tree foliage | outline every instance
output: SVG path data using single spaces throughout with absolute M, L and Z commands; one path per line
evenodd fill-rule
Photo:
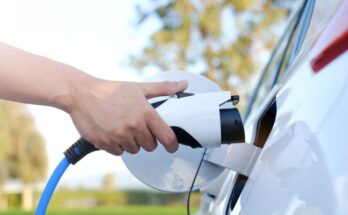
M 0 182 L 4 182 L 7 178 L 17 178 L 21 180 L 25 183 L 35 182 L 45 176 L 47 165 L 47 159 L 43 139 L 37 131 L 35 127 L 32 119 L 25 109 L 25 106 L 16 103 L 0 101 Z
M 161 27 L 151 35 L 150 41 L 140 54 L 131 57 L 132 64 L 139 69 L 143 69 L 150 65 L 163 70 L 173 70 L 196 71 L 204 74 L 217 82 L 225 89 L 230 89 L 237 83 L 246 83 L 257 68 L 258 49 L 271 49 L 275 44 L 277 37 L 277 25 L 282 22 L 289 12 L 283 4 L 268 0 L 196 0 L 168 0 L 166 1 L 145 1 L 138 7 L 139 15 L 139 24 L 141 25 L 154 18 L 161 23 Z

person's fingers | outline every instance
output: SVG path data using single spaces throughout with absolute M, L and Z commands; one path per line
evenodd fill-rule
M 140 149 L 140 146 L 138 145 L 137 144 L 133 137 L 130 137 L 128 138 L 124 141 L 123 141 L 120 143 L 119 144 L 123 149 L 129 153 L 134 154 L 138 153 Z
M 178 92 L 182 92 L 183 91 L 187 88 L 188 84 L 187 80 L 182 80 L 177 82 L 175 81 L 153 82 L 149 83 L 139 83 L 140 88 L 142 89 L 144 94 L 147 98 L 151 98 L 159 96 L 172 95 Z
M 178 144 L 177 139 L 173 131 L 158 114 L 154 109 L 151 114 L 148 115 L 147 123 L 150 130 L 159 141 L 161 143 L 162 143 L 165 148 L 168 152 L 175 152 L 178 148 Z
M 124 151 L 124 149 L 118 144 L 112 144 L 112 149 L 110 149 L 110 152 L 115 155 L 118 156 L 122 155 Z
M 119 156 L 123 154 L 124 150 L 118 143 L 112 142 L 110 142 L 106 143 L 105 142 L 97 144 L 101 146 L 94 145 L 99 149 L 100 149 L 104 150 L 109 153 L 114 155 Z
M 156 139 L 150 131 L 150 129 L 148 128 L 144 129 L 142 129 L 137 132 L 136 135 L 135 139 L 138 145 L 145 149 L 146 151 L 150 152 L 154 151 L 157 146 L 157 142 Z

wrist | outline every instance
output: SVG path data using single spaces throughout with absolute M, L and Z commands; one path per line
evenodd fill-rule
M 68 113 L 70 113 L 78 107 L 78 101 L 82 94 L 89 91 L 89 88 L 97 79 L 75 68 L 67 66 L 67 68 L 63 69 L 62 78 L 63 76 L 63 82 L 60 88 L 63 89 L 52 98 L 52 106 L 62 110 Z

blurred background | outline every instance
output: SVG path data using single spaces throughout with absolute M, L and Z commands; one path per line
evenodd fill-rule
M 118 1 L 106 0 L 102 1 L 82 0 L 40 1 L 0 0 L 0 41 L 7 43 L 30 52 L 69 64 L 97 77 L 112 80 L 140 81 L 144 77 L 161 72 L 170 71 L 182 71 L 202 74 L 215 81 L 223 88 L 241 96 L 240 110 L 244 106 L 259 76 L 279 38 L 284 31 L 289 16 L 297 1 L 263 0 L 138 0 Z M 29 214 L 34 210 L 47 178 L 63 156 L 63 151 L 79 137 L 68 115 L 56 109 L 31 105 L 26 105 L 0 100 L 0 214 Z M 169 194 L 155 191 L 145 186 L 131 175 L 120 159 L 102 152 L 96 152 L 81 162 L 64 176 L 48 210 L 53 214 L 185 214 L 186 194 Z M 197 208 L 199 204 L 199 195 L 195 194 L 190 204 Z

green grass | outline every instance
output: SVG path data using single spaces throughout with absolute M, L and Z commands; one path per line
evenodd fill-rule
M 47 215 L 77 215 L 81 214 L 86 215 L 186 215 L 186 206 L 119 206 L 121 207 L 105 208 L 81 209 L 76 209 L 48 210 Z M 18 211 L 12 210 L 14 211 L 1 212 L 2 215 L 32 215 L 34 212 L 28 212 Z M 191 209 L 192 212 L 196 210 L 196 207 Z

